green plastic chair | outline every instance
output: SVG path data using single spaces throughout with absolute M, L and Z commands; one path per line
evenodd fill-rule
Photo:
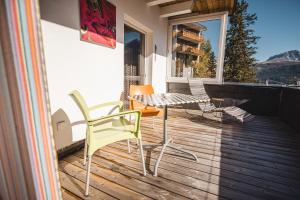
M 85 195 L 88 196 L 89 190 L 89 182 L 90 168 L 92 157 L 95 151 L 102 147 L 115 142 L 127 139 L 128 142 L 130 138 L 131 139 L 137 139 L 140 152 L 143 169 L 143 175 L 146 176 L 146 171 L 142 145 L 141 136 L 140 123 L 141 115 L 140 111 L 135 110 L 127 111 L 123 111 L 123 101 L 110 102 L 90 107 L 88 107 L 85 101 L 79 92 L 75 90 L 76 91 L 71 92 L 70 95 L 79 107 L 84 117 L 87 124 L 87 128 L 85 144 L 84 151 L 84 166 L 86 163 L 86 158 L 88 162 L 87 167 Z M 90 112 L 99 109 L 109 106 L 114 106 L 119 108 L 119 113 L 109 115 L 94 119 L 90 118 Z M 135 120 L 133 124 L 124 117 L 127 116 L 132 116 L 133 115 Z

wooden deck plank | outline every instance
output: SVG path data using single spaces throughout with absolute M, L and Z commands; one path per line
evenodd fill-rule
M 295 134 L 289 132 L 276 129 L 270 131 L 271 134 L 266 134 L 270 127 L 264 128 L 258 128 L 260 127 L 252 128 L 246 128 L 251 125 L 249 121 L 249 124 L 245 123 L 244 127 L 240 127 L 244 124 L 238 124 L 235 126 L 228 124 L 229 125 L 224 124 L 220 125 L 213 123 L 208 124 L 205 122 L 202 124 L 200 119 L 194 120 L 194 123 L 190 120 L 186 119 L 183 120 L 175 118 L 176 119 L 170 119 L 168 128 L 173 131 L 177 131 L 190 130 L 186 133 L 193 133 L 193 131 L 197 131 L 201 130 L 208 133 L 214 133 L 225 134 L 231 136 L 237 136 L 244 139 L 254 140 L 258 141 L 257 140 L 259 136 L 260 141 L 273 144 L 280 145 L 288 145 L 293 144 L 299 150 L 300 147 L 298 143 L 300 141 L 299 137 Z M 158 118 L 155 122 L 156 127 L 160 132 L 162 129 L 162 122 Z M 143 122 L 148 123 L 149 119 L 146 121 L 144 118 Z M 273 122 L 276 123 L 276 121 Z M 149 127 L 151 126 L 146 126 Z
M 275 141 L 271 143 L 270 139 L 266 140 L 264 140 L 261 136 L 261 132 L 255 134 L 255 137 L 250 137 L 249 134 L 244 135 L 243 132 L 245 131 L 235 131 L 234 129 L 230 130 L 224 130 L 226 129 L 221 127 L 211 128 L 207 128 L 208 125 L 198 123 L 198 125 L 196 129 L 195 127 L 190 124 L 187 123 L 187 121 L 184 121 L 180 123 L 179 122 L 175 123 L 169 123 L 169 127 L 168 128 L 176 133 L 178 132 L 178 134 L 183 134 L 184 130 L 187 130 L 184 128 L 188 128 L 188 130 L 187 134 L 197 136 L 202 136 L 214 138 L 216 137 L 218 138 L 223 137 L 231 139 L 230 138 L 234 137 L 236 140 L 249 142 L 250 141 L 255 141 L 255 144 L 264 145 L 269 143 L 274 145 L 269 145 L 269 147 L 273 147 L 276 149 L 280 150 L 297 151 L 298 154 L 300 150 L 300 148 L 299 144 L 293 146 L 293 148 L 290 147 L 291 144 L 295 144 L 293 140 L 296 140 L 296 144 L 299 140 L 299 137 L 295 137 L 297 136 L 297 134 L 292 134 L 286 131 L 287 130 L 283 131 L 284 135 L 284 139 L 289 138 L 287 141 L 288 148 L 282 148 L 280 147 L 280 143 L 283 138 L 275 137 Z M 162 125 L 160 121 L 156 120 L 155 126 L 156 132 L 161 132 L 162 130 Z M 262 133 L 265 129 L 261 129 Z M 150 123 L 145 120 L 144 119 L 145 122 Z M 258 136 L 259 138 L 261 140 L 258 140 Z M 188 124 L 188 126 L 185 125 Z M 201 134 L 198 133 L 201 132 Z M 273 122 L 276 123 L 278 122 Z
M 66 200 L 78 200 L 82 199 L 76 196 L 72 193 L 68 191 L 63 188 L 62 189 L 62 198 Z
M 177 133 L 172 134 L 172 138 L 174 138 L 174 140 L 185 141 L 189 143 L 191 143 L 195 145 L 205 145 L 206 148 L 216 150 L 220 150 L 220 148 L 226 149 L 230 149 L 239 151 L 243 152 L 254 153 L 258 155 L 267 156 L 265 155 L 280 159 L 293 160 L 295 160 L 295 156 L 297 156 L 300 152 L 285 152 L 281 150 L 277 150 L 269 149 L 272 147 L 268 146 L 270 147 L 265 146 L 265 148 L 260 148 L 257 144 L 253 144 L 245 143 L 241 140 L 232 142 L 232 139 L 228 139 L 224 137 L 220 138 L 211 136 L 196 136 L 200 134 L 190 135 L 183 135 L 183 134 L 179 132 Z M 148 133 L 150 137 L 153 136 L 157 137 L 161 136 L 157 134 L 153 134 L 153 130 L 148 130 L 150 131 L 144 129 L 143 136 L 143 138 L 147 137 Z
M 123 187 L 119 185 L 102 178 L 92 173 L 91 172 L 90 181 L 90 188 L 93 187 L 101 191 L 106 193 L 110 196 L 114 197 L 118 199 L 126 199 L 130 200 L 135 199 L 150 199 L 150 198 Z M 85 181 L 86 175 L 85 170 L 82 169 L 65 161 L 60 161 L 60 169 L 64 171 L 67 175 L 68 174 L 81 181 Z
M 182 173 L 188 169 L 183 170 L 179 167 L 175 173 L 174 169 L 171 165 L 164 167 L 159 169 L 159 176 L 163 178 L 167 179 L 171 181 L 183 184 L 186 186 L 195 188 L 201 190 L 205 190 L 212 194 L 219 195 L 218 191 L 220 187 L 218 184 L 218 178 L 214 179 L 211 175 L 208 175 L 206 180 L 202 180 L 201 174 L 199 172 L 197 178 L 193 178 L 193 173 L 190 169 L 189 173 Z M 255 196 L 253 195 L 254 190 L 257 192 L 255 194 L 270 198 L 273 196 L 269 195 L 268 197 L 267 193 L 262 194 L 261 192 L 259 195 L 259 188 L 254 189 L 250 186 L 246 188 L 242 191 L 237 189 L 238 185 L 232 181 L 231 181 L 229 185 L 227 180 L 223 179 L 222 187 L 223 191 L 222 195 L 226 198 L 234 198 L 239 197 L 236 199 L 245 199 L 246 197 L 244 194 L 245 191 L 248 195 L 252 195 L 252 199 L 255 199 Z M 124 165 L 126 165 L 133 168 L 140 169 L 139 162 L 135 160 L 130 158 L 130 156 L 125 156 L 129 154 L 117 155 L 117 152 L 112 153 L 110 152 L 101 151 L 96 153 L 97 156 L 100 156 L 118 163 Z M 150 170 L 153 169 L 153 165 L 150 165 Z M 206 176 L 203 173 L 202 176 Z M 250 197 L 246 198 L 250 199 Z
M 264 180 L 261 176 L 260 178 L 259 173 L 256 177 L 243 174 L 238 171 L 232 171 L 223 168 L 222 174 L 220 169 L 213 166 L 207 166 L 200 163 L 195 164 L 190 162 L 188 160 L 175 158 L 166 154 L 161 162 L 160 167 L 170 170 L 175 170 L 175 172 L 180 172 L 186 174 L 193 174 L 197 178 L 209 178 L 209 180 L 217 180 L 221 178 L 234 180 L 234 182 L 238 182 L 242 184 L 249 184 L 259 188 L 268 189 L 275 191 L 281 192 L 285 194 L 289 195 L 293 192 L 292 187 L 282 183 L 290 183 L 288 179 L 283 181 L 284 180 L 280 179 L 279 183 L 274 182 L 274 176 L 268 180 Z M 159 153 L 155 152 L 150 154 L 146 154 L 146 158 L 153 163 L 156 159 Z M 103 149 L 103 151 L 118 152 L 124 152 L 122 148 L 117 148 L 107 147 Z M 134 150 L 131 154 L 135 154 Z M 183 167 L 186 170 L 182 170 Z M 295 184 L 291 185 L 295 187 Z M 300 190 L 298 193 L 300 196 Z M 272 181 L 271 184 L 268 182 Z
M 300 158 L 281 155 L 272 154 L 267 152 L 261 151 L 250 150 L 246 151 L 245 149 L 240 148 L 229 147 L 225 145 L 220 147 L 218 147 L 215 145 L 211 147 L 207 144 L 196 143 L 194 142 L 188 141 L 184 138 L 180 138 L 176 141 L 176 137 L 172 137 L 175 143 L 183 147 L 188 150 L 201 153 L 208 154 L 221 157 L 221 153 L 223 157 L 229 157 L 236 156 L 240 158 L 246 159 L 251 162 L 255 161 L 256 164 L 260 164 L 265 166 L 269 166 L 275 168 L 283 167 L 284 168 L 288 168 L 289 171 L 299 171 L 300 165 Z M 157 142 L 162 140 L 162 137 L 157 135 L 153 135 L 144 134 L 143 139 L 153 143 Z
M 299 176 L 299 168 L 296 168 L 292 166 L 287 165 L 283 165 L 279 163 L 272 162 L 258 159 L 257 160 L 255 156 L 251 157 L 247 157 L 242 155 L 236 155 L 233 153 L 229 154 L 225 152 L 222 152 L 222 155 L 214 152 L 208 152 L 207 150 L 195 147 L 191 147 L 187 145 L 183 146 L 184 145 L 179 145 L 181 146 L 185 149 L 190 151 L 194 153 L 199 157 L 210 161 L 214 161 L 221 162 L 232 164 L 243 167 L 247 168 L 260 170 L 270 172 L 270 171 L 275 174 L 279 174 L 282 176 L 290 178 L 294 178 L 296 173 L 298 178 Z M 148 138 L 144 140 L 152 143 L 153 142 L 157 142 L 160 140 L 147 140 Z M 293 164 L 292 162 L 291 165 Z
M 105 199 L 112 200 L 116 199 L 112 197 L 103 192 L 92 187 L 90 187 L 90 189 L 89 193 L 90 193 L 89 197 L 86 197 L 84 194 L 85 187 L 85 183 L 72 176 L 61 171 L 59 172 L 61 183 L 63 190 L 65 190 L 72 194 L 74 198 L 78 197 L 80 199 Z M 69 197 L 70 199 L 70 196 L 66 196 Z
M 172 163 L 180 166 L 181 167 L 194 169 L 212 173 L 215 172 L 218 176 L 220 171 L 220 167 L 222 167 L 223 173 L 227 172 L 231 172 L 240 174 L 249 177 L 258 178 L 258 179 L 273 183 L 274 182 L 276 183 L 288 185 L 288 187 L 293 187 L 295 186 L 300 187 L 299 176 L 297 180 L 297 176 L 287 178 L 277 173 L 271 173 L 271 170 L 263 171 L 259 168 L 255 168 L 252 166 L 248 166 L 248 168 L 242 167 L 238 165 L 234 165 L 230 164 L 222 163 L 216 161 L 204 159 L 198 157 L 198 163 L 193 163 L 193 161 L 189 160 L 179 157 L 175 157 L 175 158 L 167 153 L 163 156 L 165 157 L 162 162 Z M 126 152 L 127 146 L 123 144 L 123 147 L 116 143 L 117 144 L 110 145 L 110 147 L 106 147 L 102 150 L 112 147 L 116 148 L 120 151 Z M 151 154 L 152 157 L 157 157 L 158 153 L 154 150 Z
M 127 174 L 125 175 L 118 173 L 115 172 L 110 169 L 106 169 L 102 167 L 95 162 L 94 161 L 91 165 L 91 173 L 95 174 L 104 178 L 110 181 L 120 185 L 126 188 L 139 193 L 155 199 L 187 199 L 180 195 L 175 194 L 149 184 L 147 184 L 144 182 L 134 178 L 129 178 Z M 83 160 L 78 158 L 78 157 L 73 156 L 70 156 L 64 160 L 84 170 L 85 168 L 82 164 Z M 142 174 L 139 175 L 142 176 Z
M 150 151 L 145 149 L 145 155 L 148 173 L 146 177 L 141 175 L 142 169 L 138 149 L 133 146 L 131 155 L 127 153 L 127 143 L 122 141 L 107 146 L 95 153 L 92 160 L 90 189 L 92 195 L 87 198 L 97 197 L 103 199 L 212 199 L 300 199 L 300 135 L 290 128 L 284 123 L 275 118 L 258 116 L 251 122 L 242 124 L 234 122 L 218 123 L 204 119 L 198 116 L 188 114 L 182 109 L 169 109 L 168 131 L 175 143 L 193 152 L 200 158 L 198 163 L 183 157 L 174 157 L 174 151 L 168 151 L 164 155 L 159 168 L 159 177 L 150 175 L 159 152 L 159 148 Z M 83 191 L 85 179 L 85 168 L 82 164 L 83 150 L 64 158 L 59 163 L 60 176 L 64 199 L 75 199 L 86 198 Z M 144 143 L 157 143 L 162 140 L 162 119 L 155 119 L 155 130 L 152 129 L 152 118 L 142 118 L 142 134 Z
M 168 179 L 166 179 L 160 176 L 155 177 L 149 174 L 147 177 L 141 176 L 141 168 L 138 166 L 140 162 L 136 161 L 126 162 L 126 164 L 123 163 L 124 159 L 120 158 L 115 159 L 115 156 L 109 157 L 102 157 L 105 155 L 103 151 L 101 151 L 101 156 L 97 153 L 93 159 L 93 163 L 94 162 L 101 166 L 123 174 L 140 180 L 146 183 L 157 186 L 173 193 L 181 195 L 190 199 L 212 199 L 210 200 L 217 199 L 224 199 L 206 191 L 196 189 L 177 182 L 172 182 Z M 82 153 L 76 153 L 76 156 L 83 158 Z
M 252 194 L 256 194 L 258 196 L 266 198 L 271 198 L 273 193 L 277 192 L 277 196 L 280 196 L 281 198 L 285 198 L 285 195 L 291 196 L 292 190 L 288 187 L 282 187 L 277 190 L 273 190 L 270 185 L 263 187 L 263 184 L 260 182 L 258 182 L 259 186 L 252 184 L 246 182 L 251 180 L 247 179 L 244 182 L 239 180 L 235 180 L 230 177 L 227 177 L 220 173 L 216 175 L 198 170 L 188 168 L 184 168 L 184 170 L 179 166 L 171 163 L 167 163 L 161 162 L 159 170 L 165 173 L 160 175 L 165 178 L 172 177 L 172 176 L 168 174 L 178 174 L 189 177 L 188 179 L 191 180 L 197 179 L 202 181 L 211 183 L 216 185 L 216 187 L 220 187 L 219 181 L 222 177 L 222 186 L 244 193 Z M 104 149 L 98 154 L 107 159 L 114 159 L 124 164 L 122 161 L 124 157 L 127 161 L 127 165 L 129 160 L 135 160 L 136 155 L 131 155 L 127 153 L 121 153 L 117 150 L 115 151 L 113 150 L 107 151 Z M 147 167 L 152 170 L 156 159 L 151 159 L 147 157 L 148 159 Z M 285 190 L 281 192 L 281 189 L 285 189 Z M 231 174 L 235 176 L 237 174 Z M 263 191 L 264 188 L 267 191 Z M 168 172 L 166 176 L 166 171 Z

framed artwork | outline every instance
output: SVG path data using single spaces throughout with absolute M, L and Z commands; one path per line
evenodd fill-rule
M 80 0 L 80 29 L 81 27 L 80 34 L 81 40 L 114 48 L 116 47 L 116 7 L 112 4 L 106 0 Z

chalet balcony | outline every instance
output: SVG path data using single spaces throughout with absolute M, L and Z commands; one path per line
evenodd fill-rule
M 177 33 L 177 37 L 181 39 L 189 41 L 195 43 L 203 43 L 204 39 L 203 36 L 187 30 L 184 29 L 182 30 Z
M 202 52 L 204 51 L 200 49 L 195 47 L 190 46 L 185 44 L 181 44 L 177 43 L 176 46 L 175 51 L 179 53 L 190 55 L 199 56 L 201 56 L 205 53 Z

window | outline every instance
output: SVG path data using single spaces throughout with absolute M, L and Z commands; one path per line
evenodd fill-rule
M 208 16 L 172 21 L 170 21 L 169 32 L 169 48 L 168 79 L 171 81 L 183 81 L 189 79 L 199 79 L 222 80 L 222 70 L 220 64 L 223 63 L 224 53 L 225 24 L 226 14 L 215 16 Z

